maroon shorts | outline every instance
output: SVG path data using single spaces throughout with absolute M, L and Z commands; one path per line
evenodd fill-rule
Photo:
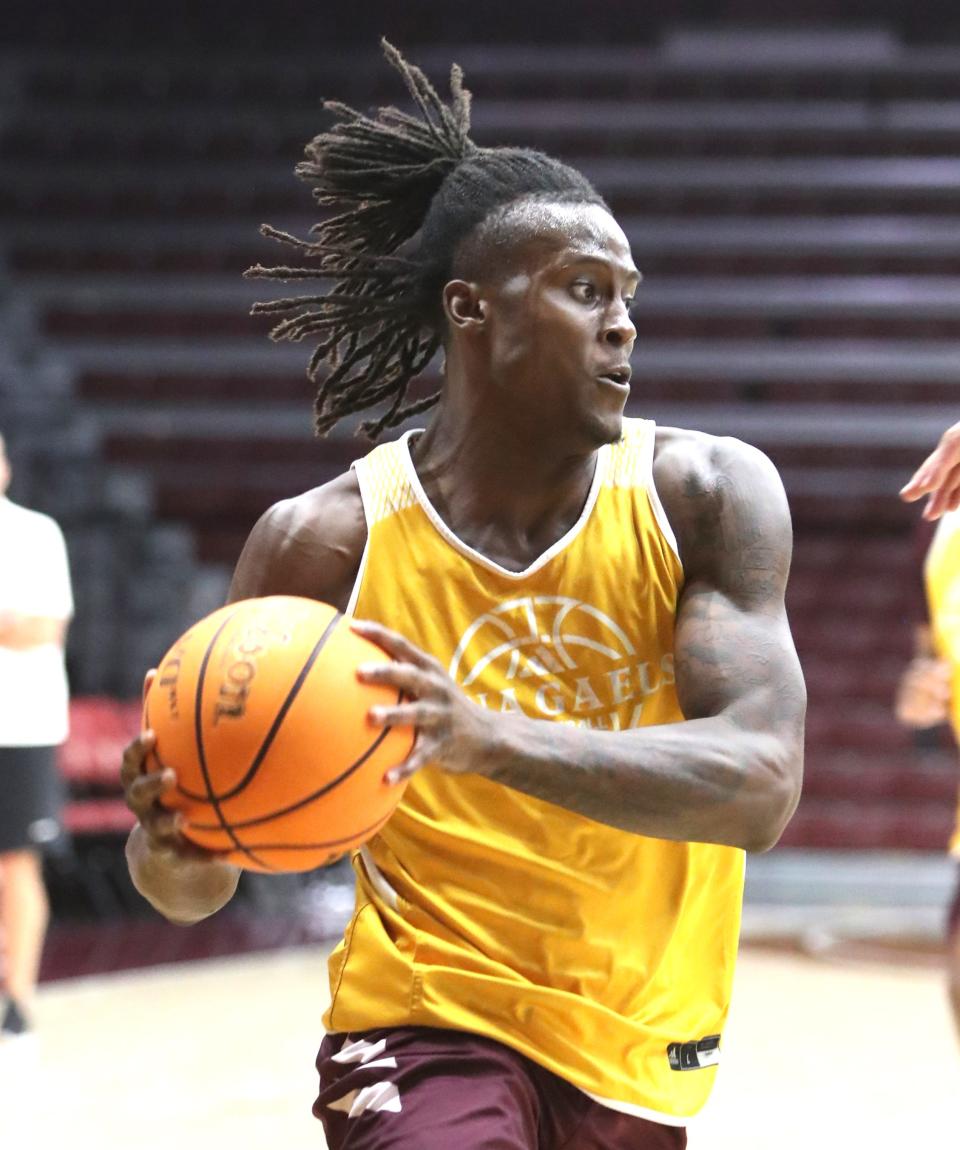
M 326 1036 L 316 1059 L 321 1089 L 313 1111 L 323 1124 L 329 1150 L 681 1150 L 687 1143 L 685 1130 L 626 1115 L 596 1103 L 577 1088 L 500 1043 L 460 1031 L 418 1027 L 405 1027 Z

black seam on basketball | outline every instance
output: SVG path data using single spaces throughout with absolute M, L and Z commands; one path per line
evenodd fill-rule
M 217 796 L 219 800 L 224 802 L 234 797 L 247 787 L 258 772 L 288 712 L 334 628 L 342 617 L 338 611 L 327 625 L 298 674 L 262 743 L 244 777 L 231 789 Z M 245 824 L 233 824 L 240 827 Z
M 178 783 L 175 788 L 179 794 L 188 799 L 199 802 L 204 802 L 208 801 L 208 796 L 202 793 L 189 791 Z M 160 761 L 158 756 L 158 763 Z
M 338 776 L 310 795 L 288 806 L 265 815 L 231 824 L 237 829 L 243 829 L 271 821 L 309 804 L 340 785 L 363 765 L 381 744 L 390 732 L 391 728 L 384 728 L 367 750 Z M 214 830 L 219 829 L 216 824 L 193 824 L 199 830 Z M 403 699 L 403 691 L 398 694 L 398 703 Z
M 392 809 L 389 813 L 366 828 L 362 828 L 350 835 L 340 839 L 310 843 L 256 843 L 250 844 L 251 849 L 260 850 L 289 851 L 320 849 L 339 846 L 353 841 L 361 836 L 366 836 L 374 834 L 387 822 L 394 812 Z
M 238 612 L 234 611 L 230 613 L 217 630 L 209 642 L 204 654 L 199 671 L 195 697 L 194 727 L 196 748 L 208 799 L 220 823 L 220 828 L 225 831 L 237 849 L 260 866 L 275 869 L 260 859 L 241 842 L 225 819 L 220 806 L 220 801 L 213 791 L 206 761 L 203 740 L 202 711 L 202 698 L 206 672 L 213 648 L 224 630 Z

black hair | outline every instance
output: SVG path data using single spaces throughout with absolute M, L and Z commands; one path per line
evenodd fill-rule
M 439 391 L 414 402 L 405 402 L 409 383 L 425 368 L 441 345 L 444 328 L 440 294 L 451 274 L 459 245 L 486 222 L 503 224 L 505 209 L 521 200 L 606 205 L 584 175 L 539 151 L 517 148 L 480 148 L 469 138 L 470 97 L 457 64 L 451 68 L 451 103 L 445 105 L 420 69 L 409 63 L 384 39 L 383 52 L 403 78 L 420 116 L 385 106 L 373 119 L 340 102 L 326 101 L 324 105 L 339 121 L 308 144 L 296 174 L 315 184 L 314 198 L 332 214 L 312 228 L 307 241 L 264 224 L 260 232 L 292 247 L 313 262 L 313 267 L 251 267 L 245 275 L 283 280 L 321 279 L 334 281 L 328 293 L 254 303 L 252 313 L 286 315 L 269 333 L 273 340 L 320 337 L 308 365 L 308 377 L 316 384 L 315 427 L 324 435 L 342 417 L 389 401 L 386 413 L 363 423 L 359 429 L 372 437 L 438 402 Z

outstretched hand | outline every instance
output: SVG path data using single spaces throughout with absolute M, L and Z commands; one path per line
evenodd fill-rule
M 438 660 L 399 634 L 373 621 L 355 620 L 350 624 L 356 633 L 376 644 L 392 657 L 392 662 L 363 664 L 356 672 L 360 682 L 385 685 L 402 692 L 410 700 L 391 706 L 375 706 L 369 711 L 368 720 L 375 727 L 412 726 L 417 731 L 413 748 L 405 761 L 387 772 L 385 780 L 392 784 L 406 780 L 422 767 L 431 763 L 453 773 L 481 773 L 492 735 L 492 716 L 479 705 L 471 701 Z
M 944 431 L 936 448 L 923 462 L 900 492 L 900 497 L 907 502 L 917 501 L 925 495 L 929 496 L 923 511 L 923 518 L 929 521 L 937 520 L 947 511 L 955 510 L 960 504 L 960 421 Z

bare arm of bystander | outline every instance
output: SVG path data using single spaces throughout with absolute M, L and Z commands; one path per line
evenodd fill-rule
M 63 648 L 67 629 L 67 620 L 42 616 L 27 615 L 11 611 L 0 611 L 0 646 L 19 651 L 52 644 Z

